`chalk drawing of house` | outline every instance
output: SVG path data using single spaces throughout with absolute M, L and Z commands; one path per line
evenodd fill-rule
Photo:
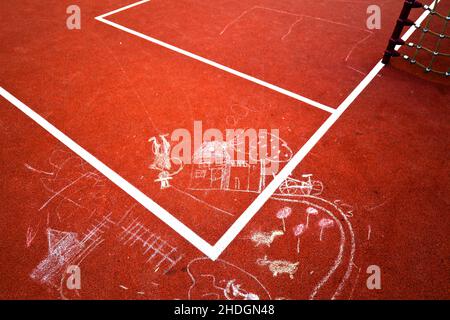
M 40 262 L 36 268 L 31 273 L 31 278 L 37 281 L 51 285 L 55 285 L 59 283 L 58 276 L 59 280 L 65 266 L 83 250 L 83 244 L 78 239 L 77 233 L 60 231 L 48 228 L 47 232 L 48 242 L 48 254 L 46 258 Z
M 234 152 L 233 147 L 228 142 L 211 141 L 203 143 L 199 149 L 194 153 L 193 157 L 190 188 L 192 190 L 222 190 L 245 191 L 255 191 L 260 192 L 265 184 L 265 175 L 262 174 L 263 170 L 259 164 L 251 164 L 246 160 L 234 160 L 232 156 Z

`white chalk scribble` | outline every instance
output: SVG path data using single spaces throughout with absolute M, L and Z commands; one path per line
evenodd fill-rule
M 274 277 L 276 277 L 281 274 L 288 274 L 291 280 L 294 278 L 294 274 L 298 271 L 299 262 L 297 262 L 293 263 L 288 261 L 282 260 L 269 260 L 266 255 L 264 258 L 261 258 L 256 261 L 257 264 L 261 266 L 268 266 L 268 268 L 272 273 Z
M 152 263 L 154 272 L 158 272 L 162 267 L 164 275 L 172 270 L 178 262 L 182 259 L 183 255 L 179 253 L 177 248 L 173 246 L 156 234 L 152 232 L 141 223 L 135 219 L 126 227 L 121 227 L 123 231 L 119 237 L 122 244 L 132 246 L 137 244 L 143 248 L 143 255 L 146 256 L 146 263 Z
M 160 183 L 161 189 L 166 189 L 170 187 L 170 180 L 176 175 L 181 172 L 183 168 L 183 164 L 181 160 L 176 158 L 171 158 L 170 154 L 171 150 L 171 146 L 167 138 L 168 134 L 163 135 L 159 135 L 161 142 L 158 142 L 157 137 L 151 137 L 148 141 L 152 143 L 152 151 L 154 158 L 153 162 L 148 168 L 159 171 L 158 178 L 154 181 Z M 172 163 L 176 163 L 178 166 L 176 169 L 172 170 Z
M 189 299 L 215 299 L 238 300 L 271 300 L 271 295 L 267 289 L 254 275 L 243 269 L 227 261 L 220 259 L 212 262 L 208 257 L 194 259 L 187 264 L 187 272 L 192 282 L 187 295 Z
M 250 238 L 252 242 L 254 242 L 256 247 L 263 245 L 270 247 L 270 246 L 277 236 L 281 236 L 285 233 L 284 232 L 280 230 L 273 230 L 275 231 L 267 232 L 262 232 L 258 231 L 253 233 Z

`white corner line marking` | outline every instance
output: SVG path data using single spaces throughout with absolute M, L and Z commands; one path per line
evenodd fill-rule
M 209 257 L 215 256 L 215 252 L 213 252 L 213 247 L 172 215 L 151 199 L 94 156 L 46 120 L 7 91 L 2 87 L 0 87 L 0 95 L 2 96 L 58 140 L 92 166 L 138 202 L 179 234 L 198 249 Z
M 115 14 L 129 9 L 133 7 L 138 6 L 147 2 L 149 2 L 152 0 L 142 0 L 131 4 L 117 9 L 106 13 L 98 16 L 94 19 L 100 20 L 99 19 Z
M 336 110 L 337 111 L 330 115 L 327 119 L 303 146 L 283 168 L 244 212 L 214 246 L 215 253 L 217 258 L 253 217 L 284 181 L 288 178 L 291 173 L 320 140 L 347 109 L 357 97 L 377 75 L 384 66 L 380 61 L 364 79 L 353 91 Z
M 318 102 L 277 86 L 244 73 L 218 63 L 193 53 L 177 47 L 124 26 L 106 19 L 104 18 L 114 14 L 151 1 L 152 0 L 144 0 L 95 17 L 96 20 L 123 31 L 173 51 L 201 62 L 236 76 L 257 84 L 282 94 L 290 97 L 327 112 L 332 113 L 337 109 L 333 108 Z

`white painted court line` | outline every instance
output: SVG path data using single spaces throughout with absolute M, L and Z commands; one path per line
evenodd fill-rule
M 6 99 L 61 142 L 123 190 L 198 249 L 211 259 L 216 260 L 237 236 L 282 183 L 299 164 L 361 93 L 372 81 L 385 65 L 380 60 L 363 80 L 319 128 L 278 174 L 235 222 L 225 233 L 213 247 L 164 209 L 119 175 L 43 118 L 0 86 L 0 95 Z M 405 42 L 411 35 L 415 29 L 411 27 L 402 38 Z M 430 12 L 426 11 L 417 19 L 416 24 L 420 24 Z M 429 7 L 433 6 L 441 0 L 435 0 Z
M 218 63 L 198 55 L 172 45 L 134 30 L 104 18 L 114 14 L 151 1 L 152 0 L 143 0 L 101 15 L 96 17 L 95 19 L 106 24 L 123 31 L 173 51 L 196 60 L 204 63 L 221 70 L 252 82 L 292 98 L 298 100 L 327 112 L 332 113 L 336 110 L 335 109 L 323 104 L 272 84 Z
M 46 120 L 7 91 L 2 87 L 0 87 L 0 95 L 2 96 L 53 136 L 110 180 L 129 195 L 160 219 L 168 225 L 179 234 L 198 249 L 208 256 L 216 256 L 212 246 L 164 209 L 106 165 Z
M 117 13 L 123 11 L 127 10 L 133 7 L 138 6 L 142 4 L 151 1 L 149 0 L 142 0 L 137 2 L 136 2 L 126 6 L 120 8 L 109 12 L 101 15 L 97 17 L 96 18 L 96 19 L 101 18 L 103 18 Z

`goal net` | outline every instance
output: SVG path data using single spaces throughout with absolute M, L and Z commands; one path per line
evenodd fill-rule
M 400 57 L 411 64 L 423 69 L 427 73 L 435 73 L 446 77 L 450 76 L 450 37 L 447 33 L 450 20 L 450 11 L 447 7 L 445 14 L 442 10 L 445 10 L 442 4 L 450 0 L 436 0 L 430 5 L 424 5 L 420 2 L 415 0 L 406 0 L 402 9 L 382 60 L 384 64 L 388 64 L 391 58 L 396 57 Z M 419 24 L 412 22 L 409 17 L 413 10 L 419 10 L 428 11 L 428 16 Z M 418 33 L 411 42 L 405 42 L 401 37 L 404 28 L 412 26 Z

